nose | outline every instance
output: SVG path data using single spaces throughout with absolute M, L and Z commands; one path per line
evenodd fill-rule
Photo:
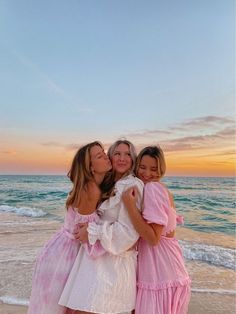
M 128 159 L 128 155 L 125 153 L 120 153 L 119 156 L 119 160 L 122 161 L 126 161 Z
M 122 162 L 124 159 L 124 154 L 120 154 L 119 158 Z
M 148 177 L 150 176 L 150 172 L 147 168 L 144 172 L 144 174 L 147 178 Z

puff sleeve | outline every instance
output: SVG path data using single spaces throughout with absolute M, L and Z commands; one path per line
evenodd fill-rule
M 131 187 L 136 187 L 138 191 L 138 198 L 136 206 L 141 210 L 143 190 L 143 185 L 142 181 L 137 178 L 132 177 L 132 179 L 128 179 L 125 184 L 120 184 L 119 181 L 117 182 L 118 188 L 116 192 L 116 196 L 111 198 L 104 202 L 106 202 L 107 211 L 112 210 L 112 206 L 114 206 L 113 211 L 118 212 L 117 217 L 114 222 L 104 220 L 99 224 L 93 222 L 88 224 L 88 236 L 90 244 L 94 244 L 99 239 L 103 248 L 108 252 L 112 254 L 117 255 L 121 254 L 126 251 L 134 245 L 138 239 L 139 235 L 134 228 L 127 211 L 122 200 L 122 192 Z
M 149 223 L 153 223 L 165 226 L 166 228 L 168 221 L 168 201 L 166 192 L 164 188 L 160 183 L 156 182 L 150 182 L 145 185 L 144 191 L 144 195 L 143 218 Z

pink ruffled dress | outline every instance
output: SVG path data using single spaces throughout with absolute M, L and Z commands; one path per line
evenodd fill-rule
M 165 237 L 166 234 L 175 230 L 177 222 L 183 222 L 182 217 L 176 215 L 176 211 L 171 206 L 167 190 L 159 182 L 152 182 L 145 185 L 144 194 L 144 200 L 143 217 L 149 223 L 159 224 L 164 226 L 160 241 L 156 246 L 150 246 L 145 240 L 141 238 L 138 245 L 138 264 L 137 281 L 138 289 L 136 303 L 135 314 L 186 314 L 188 310 L 188 306 L 191 293 L 190 285 L 191 281 L 185 267 L 182 251 L 176 237 L 171 238 Z
M 86 244 L 82 247 L 79 242 L 79 241 L 74 238 L 74 232 L 78 231 L 79 225 L 77 224 L 88 222 L 99 222 L 99 217 L 95 212 L 90 215 L 81 215 L 71 207 L 67 211 L 65 218 L 64 226 L 48 241 L 39 254 L 37 258 L 33 278 L 32 288 L 29 306 L 27 314 L 72 314 L 74 311 L 58 304 L 61 295 L 77 255 L 80 248 L 84 250 L 93 257 L 99 256 L 104 250 L 96 247 L 96 244 L 93 248 Z

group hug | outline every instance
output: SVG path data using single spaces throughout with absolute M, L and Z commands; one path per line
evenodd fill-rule
M 84 314 L 88 313 L 103 314 L 187 314 L 191 291 L 191 281 L 185 266 L 182 251 L 175 235 L 176 223 L 183 223 L 183 218 L 177 214 L 172 194 L 161 181 L 166 172 L 166 164 L 162 149 L 158 146 L 150 146 L 143 148 L 137 157 L 134 145 L 129 140 L 117 140 L 108 150 L 106 155 L 102 144 L 96 141 L 79 148 L 74 157 L 68 175 L 72 183 L 72 188 L 67 197 L 65 220 L 62 227 L 45 245 L 38 255 L 34 269 L 31 296 L 27 314 Z

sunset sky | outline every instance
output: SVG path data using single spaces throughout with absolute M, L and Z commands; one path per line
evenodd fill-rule
M 168 171 L 166 175 L 209 176 L 234 176 L 236 172 L 235 158 L 236 154 L 235 55 L 235 0 L 207 0 L 192 1 L 184 0 L 175 1 L 165 0 L 127 0 L 111 1 L 53 0 L 47 1 L 19 0 L 0 0 L 0 174 L 66 174 L 72 158 L 77 148 L 81 145 L 94 140 L 100 140 L 107 147 L 117 139 L 124 137 L 134 143 L 138 150 L 147 145 L 160 144 L 166 155 Z

